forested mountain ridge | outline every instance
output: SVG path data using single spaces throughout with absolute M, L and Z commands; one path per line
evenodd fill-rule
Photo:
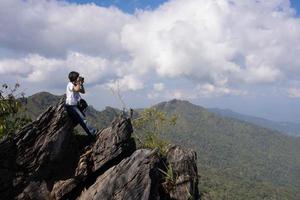
M 167 138 L 170 138 L 172 142 L 180 143 L 195 149 L 199 156 L 198 160 L 199 164 L 199 168 L 203 170 L 201 174 L 208 179 L 207 182 L 202 182 L 202 187 L 207 187 L 217 196 L 216 199 L 226 197 L 217 195 L 221 194 L 232 199 L 244 199 L 259 199 L 263 196 L 268 197 L 265 199 L 299 199 L 300 173 L 300 139 L 284 135 L 280 133 L 245 122 L 217 115 L 200 106 L 194 105 L 187 101 L 175 100 L 170 101 L 157 104 L 156 108 L 165 112 L 178 115 L 177 126 L 167 133 Z

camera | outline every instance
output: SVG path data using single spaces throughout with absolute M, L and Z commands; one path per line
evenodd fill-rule
M 78 80 L 83 83 L 84 81 L 84 77 L 80 76 L 79 75 Z

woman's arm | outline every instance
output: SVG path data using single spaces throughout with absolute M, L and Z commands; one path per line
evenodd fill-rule
M 74 84 L 73 91 L 76 92 L 80 92 L 81 87 L 79 83 L 78 82 L 75 86 Z

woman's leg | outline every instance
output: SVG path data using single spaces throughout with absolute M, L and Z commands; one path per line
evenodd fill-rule
M 86 119 L 81 112 L 77 106 L 67 106 L 67 110 L 68 112 L 72 117 L 74 119 L 79 123 L 88 135 L 95 135 L 97 130 L 88 124 L 87 120 Z

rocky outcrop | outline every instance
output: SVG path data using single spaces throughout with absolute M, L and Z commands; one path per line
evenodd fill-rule
M 166 155 L 167 160 L 168 168 L 172 169 L 174 180 L 171 185 L 166 184 L 164 185 L 166 190 L 169 194 L 171 199 L 183 200 L 188 199 L 199 199 L 198 182 L 198 175 L 196 161 L 197 160 L 196 156 L 196 152 L 190 149 L 185 149 L 179 146 L 174 145 L 169 148 L 167 152 L 167 157 Z M 170 185 L 171 187 L 165 187 Z
M 106 171 L 103 175 L 99 176 L 95 183 L 88 189 L 81 194 L 79 198 L 80 200 L 107 199 L 115 200 L 120 199 L 134 200 L 141 199 L 159 199 L 159 180 L 161 180 L 161 174 L 158 170 L 161 164 L 160 157 L 157 151 L 153 150 L 140 149 L 134 152 L 131 157 L 124 159 L 122 162 Z
M 72 130 L 75 125 L 67 116 L 64 111 L 63 99 L 56 107 L 50 107 L 35 121 L 22 128 L 16 135 L 16 137 L 4 139 L 0 144 L 1 161 L 3 160 L 9 164 L 5 170 L 2 166 L 0 169 L 0 182 L 5 182 L 5 190 L 0 193 L 9 199 L 18 195 L 21 200 L 26 198 L 33 199 L 42 198 L 48 196 L 48 187 L 50 187 L 54 180 L 63 178 L 69 175 L 70 169 L 74 163 L 74 156 L 76 155 L 75 148 L 72 148 L 73 140 Z M 30 191 L 38 188 L 41 188 L 42 194 L 36 195 Z M 4 181 L 7 173 L 9 176 L 8 181 Z
M 95 180 L 99 176 L 111 167 L 115 165 L 125 158 L 131 155 L 136 149 L 134 140 L 131 136 L 132 128 L 130 120 L 122 116 L 118 116 L 111 124 L 111 126 L 99 132 L 98 133 L 95 141 L 87 146 L 86 149 L 79 158 L 79 159 L 74 175 L 69 179 L 62 181 L 56 182 L 54 186 L 52 191 L 51 196 L 55 199 L 67 198 L 72 199 L 79 195 L 81 190 L 91 185 Z
M 109 127 L 98 132 L 96 137 L 91 139 L 87 136 L 74 134 L 73 129 L 76 125 L 68 116 L 64 108 L 64 98 L 55 106 L 49 107 L 38 119 L 22 128 L 13 138 L 5 138 L 0 141 L 0 199 L 97 199 L 101 200 L 118 199 L 186 199 L 190 198 L 199 199 L 197 170 L 196 163 L 196 155 L 194 151 L 175 146 L 171 146 L 166 156 L 161 155 L 158 150 L 140 149 L 136 150 L 135 142 L 131 135 L 133 131 L 131 120 L 124 115 L 115 118 Z M 174 180 L 169 180 L 168 175 L 172 166 L 172 176 Z

